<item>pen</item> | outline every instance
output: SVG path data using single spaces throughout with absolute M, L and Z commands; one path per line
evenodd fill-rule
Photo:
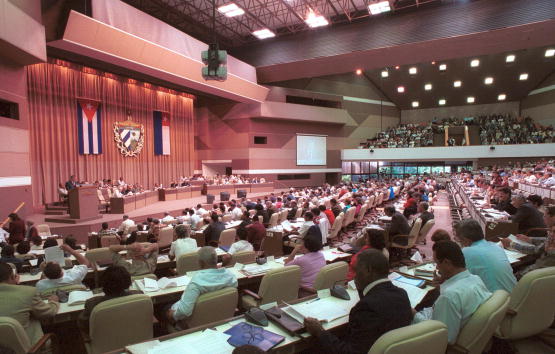
M 307 304 L 312 303 L 316 301 L 320 300 L 320 298 L 317 298 L 308 302 L 307 303 Z

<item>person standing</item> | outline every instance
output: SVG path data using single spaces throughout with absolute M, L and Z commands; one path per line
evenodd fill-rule
M 4 226 L 4 230 L 10 234 L 8 241 L 8 243 L 13 245 L 18 243 L 24 240 L 25 236 L 25 224 L 23 220 L 15 213 L 8 214 L 9 222 L 9 226 Z

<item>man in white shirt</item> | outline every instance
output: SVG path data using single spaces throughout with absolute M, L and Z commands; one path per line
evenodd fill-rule
M 241 220 L 242 214 L 243 216 L 243 211 L 238 207 L 234 204 L 231 204 L 230 208 L 230 212 L 233 220 Z
M 202 219 L 200 215 L 196 214 L 194 209 L 190 209 L 189 211 L 190 219 L 191 229 L 195 230 L 202 226 L 202 222 L 201 224 Z
M 555 178 L 552 173 L 545 174 L 547 178 L 543 181 L 543 185 L 549 187 L 555 186 Z
M 182 215 L 177 217 L 177 219 L 178 223 L 182 224 L 187 223 L 190 221 L 189 209 L 187 207 L 186 209 L 182 211 Z
M 176 240 L 172 242 L 169 253 L 169 257 L 172 261 L 175 258 L 179 258 L 180 255 L 197 251 L 197 243 L 195 239 L 190 238 L 190 232 L 186 225 L 177 225 L 174 231 L 177 238 Z
M 68 244 L 64 244 L 59 247 L 64 251 L 72 255 L 78 260 L 79 264 L 68 270 L 64 271 L 61 265 L 54 262 L 48 262 L 44 268 L 43 273 L 46 278 L 38 281 L 36 285 L 38 292 L 43 292 L 52 288 L 55 288 L 63 286 L 81 284 L 88 272 L 88 268 L 90 264 L 89 260 L 85 258 L 82 254 L 72 249 Z
M 123 220 L 118 229 L 118 231 L 120 231 L 124 233 L 124 234 L 128 234 L 128 230 L 131 226 L 135 226 L 135 222 L 133 220 L 129 219 L 129 216 L 127 215 L 123 215 Z
M 301 238 L 304 238 L 308 231 L 311 226 L 316 225 L 313 221 L 314 215 L 310 212 L 306 212 L 304 216 L 304 222 L 298 230 L 298 233 Z
M 201 204 L 197 204 L 196 209 L 196 214 L 202 217 L 205 214 L 209 212 L 203 208 Z
M 237 234 L 239 238 L 239 240 L 233 243 L 228 251 L 228 253 L 232 255 L 240 252 L 253 251 L 254 249 L 252 244 L 247 241 L 248 231 L 247 233 L 246 229 L 242 228 L 242 229 L 238 230 Z
M 164 217 L 160 220 L 161 222 L 162 223 L 167 225 L 175 221 L 175 219 L 168 211 L 164 212 Z
M 311 211 L 314 215 L 314 222 L 319 226 L 322 236 L 322 243 L 324 246 L 327 242 L 327 236 L 329 231 L 330 225 L 326 215 L 323 213 L 321 213 L 320 209 L 316 207 L 317 208 L 312 208 Z
M 118 183 L 119 186 L 125 186 L 126 184 L 123 178 L 124 177 L 120 177 L 117 183 Z
M 447 325 L 448 333 L 448 340 L 449 344 L 455 343 L 461 329 L 477 309 L 481 305 L 490 298 L 491 294 L 479 276 L 471 274 L 466 268 L 465 259 L 463 252 L 457 244 L 451 241 L 442 241 L 434 244 L 433 248 L 434 260 L 437 265 L 437 269 L 440 274 L 443 281 L 440 288 L 440 295 L 435 302 L 432 308 L 425 308 L 421 311 L 416 313 L 414 318 L 413 323 L 417 323 L 422 321 L 431 319 L 440 321 Z

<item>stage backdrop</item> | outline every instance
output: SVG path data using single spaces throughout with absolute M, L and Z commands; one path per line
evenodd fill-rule
M 33 202 L 35 206 L 58 200 L 57 189 L 58 183 L 67 181 L 70 175 L 75 174 L 78 180 L 92 182 L 106 178 L 117 180 L 121 175 L 127 183 L 140 183 L 146 188 L 152 188 L 155 183 L 167 183 L 182 175 L 192 175 L 194 166 L 194 145 L 193 96 L 161 87 L 55 59 L 49 59 L 48 63 L 28 66 L 28 81 L 30 116 Z M 78 99 L 88 99 L 100 102 L 102 126 L 102 154 L 80 155 L 77 119 Z M 138 157 L 124 157 L 117 147 L 113 134 L 114 123 L 126 121 L 130 113 L 130 120 L 144 125 L 145 132 L 144 147 Z M 154 155 L 154 131 L 153 114 L 155 110 L 169 113 L 171 155 Z

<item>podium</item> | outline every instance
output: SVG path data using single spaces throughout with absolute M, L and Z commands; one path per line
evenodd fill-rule
M 94 219 L 99 217 L 98 208 L 99 210 L 99 202 L 96 186 L 81 186 L 70 190 L 68 194 L 69 198 L 69 211 L 71 219 Z

